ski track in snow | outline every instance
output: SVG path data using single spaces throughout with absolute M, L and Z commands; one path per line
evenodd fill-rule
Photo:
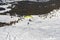
M 32 15 L 33 18 L 32 18 L 32 22 L 30 22 L 28 21 L 29 19 L 23 19 L 23 21 L 20 21 L 14 25 L 14 24 L 12 26 L 5 26 L 0 28 L 0 40 L 60 40 L 60 10 L 54 10 L 48 14 L 47 16 L 41 15 L 41 17 L 38 17 L 38 15 Z M 2 20 L 2 23 L 3 21 L 6 22 L 7 20 L 5 20 L 5 17 L 6 17 L 6 19 L 8 19 L 9 17 L 6 16 L 5 17 L 3 17 L 0 15 L 0 22 Z M 8 23 L 12 19 L 9 19 Z M 29 22 L 29 24 L 27 24 Z M 45 18 L 45 17 L 47 17 Z M 53 16 L 52 15 L 53 15 Z M 44 17 L 43 16 L 44 16 Z M 16 18 L 16 17 L 15 17 Z M 4 20 L 5 20 L 5 21 Z

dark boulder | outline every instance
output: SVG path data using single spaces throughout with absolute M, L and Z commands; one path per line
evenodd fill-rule
M 12 15 L 16 14 L 21 15 L 31 15 L 32 14 L 33 15 L 44 14 L 48 13 L 53 10 L 55 9 L 59 9 L 60 5 L 60 0 L 54 0 L 52 1 L 53 0 L 46 2 L 38 2 L 26 1 L 19 1 L 18 4 L 16 4 L 15 8 L 11 8 L 13 9 L 10 11 L 11 16 Z

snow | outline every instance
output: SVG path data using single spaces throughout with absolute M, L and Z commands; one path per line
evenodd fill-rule
M 0 12 L 1 13 L 7 12 L 11 10 L 11 8 L 7 8 L 7 7 L 11 7 L 12 5 L 13 4 L 9 4 L 5 5 L 0 5 L 0 7 L 6 9 L 1 11 Z
M 11 16 L 7 15 L 0 15 L 0 22 L 6 23 L 10 23 L 11 21 L 15 21 L 19 19 L 18 17 L 12 16 L 12 19 Z
M 9 4 L 5 5 L 0 5 L 0 7 L 7 8 L 7 7 L 11 7 L 12 5 L 13 4 Z
M 2 13 L 7 12 L 11 10 L 9 7 L 9 9 L 5 8 L 5 10 L 0 11 L 0 13 Z
M 9 2 L 20 1 L 33 1 L 38 2 L 36 1 L 41 2 L 46 2 L 51 0 L 2 0 L 5 4 L 5 2 Z
M 32 15 L 33 18 L 30 18 L 33 20 L 30 22 L 29 19 L 25 18 L 27 19 L 23 18 L 25 19 L 21 19 L 23 20 L 21 21 L 22 20 L 18 21 L 19 22 L 14 25 L 8 26 L 0 27 L 0 39 L 3 40 L 60 40 L 60 9 L 56 10 L 54 10 L 49 13 L 45 15 L 44 13 L 44 15 L 40 15 L 40 18 L 39 15 Z M 0 15 L 0 22 L 9 22 L 13 20 L 13 21 L 18 19 L 19 18 L 21 17 L 15 17 L 14 15 L 12 20 L 11 16 L 5 15 Z M 29 24 L 26 23 L 28 23 L 29 21 Z

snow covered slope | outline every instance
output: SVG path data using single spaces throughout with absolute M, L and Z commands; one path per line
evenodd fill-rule
M 23 19 L 19 21 L 19 22 L 14 25 L 1 27 L 0 30 L 0 40 L 60 40 L 60 9 L 58 10 L 54 10 L 48 14 L 40 15 L 32 15 L 32 18 L 27 19 L 29 18 L 26 18 L 22 17 Z M 33 20 L 31 21 L 29 21 L 29 19 Z M 1 18 L 0 20 L 1 22 Z M 2 18 L 2 20 L 3 20 L 3 19 Z M 29 22 L 29 25 L 28 23 Z
M 18 17 L 12 16 L 12 19 L 11 16 L 7 15 L 0 15 L 0 22 L 7 23 L 11 23 L 9 22 L 18 20 Z

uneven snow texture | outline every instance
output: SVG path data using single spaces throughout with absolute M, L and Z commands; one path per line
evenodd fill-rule
M 0 7 L 6 9 L 4 10 L 0 10 L 0 14 L 1 13 L 9 12 L 11 9 L 12 8 L 8 8 L 6 7 L 11 7 L 12 5 L 13 4 L 9 4 L 5 5 L 0 5 Z
M 5 23 L 10 23 L 12 21 L 16 21 L 20 18 L 18 17 L 6 15 L 0 15 L 0 22 Z M 12 17 L 12 18 L 11 19 L 11 17 Z
M 5 26 L 0 28 L 0 40 L 60 40 L 60 10 L 53 10 L 53 11 L 49 13 L 46 15 L 40 15 L 40 17 L 37 15 L 32 15 L 33 18 L 31 18 L 32 21 L 31 22 L 27 21 L 30 20 L 26 18 L 27 19 L 22 19 L 23 21 L 20 20 L 19 22 L 14 25 L 10 26 Z M 29 24 L 26 23 L 30 22 L 29 23 Z M 1 18 L 0 20 L 1 22 Z M 3 19 L 4 19 L 4 18 L 3 17 Z
M 46 2 L 51 0 L 1 0 L 4 2 L 9 2 L 20 1 L 33 1 L 38 2 L 36 1 L 41 2 Z

